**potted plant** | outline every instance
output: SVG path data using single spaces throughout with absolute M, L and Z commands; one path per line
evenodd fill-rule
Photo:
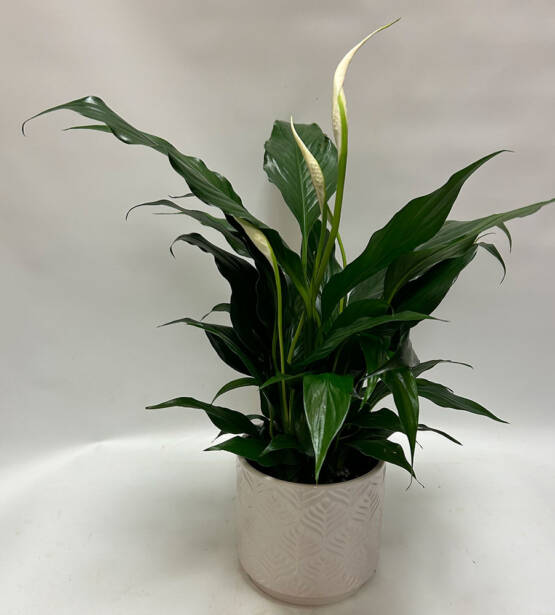
M 454 202 L 466 179 L 500 151 L 489 154 L 452 175 L 441 187 L 404 205 L 384 227 L 374 232 L 360 255 L 348 264 L 339 231 L 347 165 L 348 125 L 343 82 L 352 57 L 365 42 L 388 24 L 369 35 L 344 56 L 334 74 L 332 105 L 333 142 L 316 125 L 277 121 L 265 146 L 264 170 L 299 223 L 301 238 L 300 253 L 291 249 L 279 234 L 248 211 L 228 180 L 195 157 L 183 154 L 167 141 L 136 129 L 108 107 L 100 98 L 89 96 L 42 111 L 71 110 L 99 123 L 71 128 L 111 133 L 126 144 L 145 145 L 163 154 L 189 187 L 191 196 L 222 211 L 220 218 L 166 199 L 140 204 L 135 207 L 165 207 L 220 232 L 229 247 L 223 250 L 196 232 L 181 235 L 174 241 L 187 243 L 211 255 L 231 289 L 230 299 L 213 307 L 211 311 L 228 313 L 229 325 L 215 324 L 208 318 L 182 318 L 166 324 L 183 323 L 203 330 L 220 359 L 242 375 L 221 387 L 212 401 L 200 401 L 192 397 L 178 397 L 148 408 L 155 409 L 177 406 L 203 410 L 224 438 L 206 450 L 228 451 L 237 455 L 239 558 L 245 570 L 259 587 L 278 598 L 298 604 L 322 604 L 338 600 L 357 590 L 375 571 L 378 556 L 385 462 L 403 467 L 412 477 L 417 431 L 433 431 L 457 443 L 445 432 L 420 422 L 419 398 L 425 398 L 442 407 L 469 412 L 504 422 L 478 403 L 455 394 L 446 387 L 423 376 L 442 360 L 420 362 L 410 344 L 411 329 L 431 316 L 459 275 L 482 247 L 506 267 L 496 246 L 483 240 L 483 232 L 497 227 L 512 241 L 506 222 L 535 213 L 554 199 L 468 221 L 447 220 Z M 258 387 L 261 413 L 247 414 L 214 403 L 224 394 L 241 387 Z M 405 434 L 408 455 L 399 443 L 390 440 L 394 434 Z M 392 410 L 381 405 L 386 396 L 393 395 Z

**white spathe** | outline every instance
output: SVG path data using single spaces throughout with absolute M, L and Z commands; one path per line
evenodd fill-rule
M 378 28 L 365 37 L 346 54 L 339 63 L 335 71 L 333 81 L 332 108 L 332 124 L 335 142 L 339 149 L 341 146 L 341 139 L 342 135 L 341 126 L 341 120 L 339 106 L 340 99 L 346 115 L 346 102 L 343 89 L 343 85 L 349 65 L 357 51 L 372 37 L 376 34 L 396 23 L 400 18 Z
M 314 157 L 297 132 L 294 125 L 292 116 L 290 120 L 292 133 L 295 140 L 307 165 L 320 207 L 322 213 L 324 210 L 326 200 L 325 179 L 321 168 L 315 157 Z

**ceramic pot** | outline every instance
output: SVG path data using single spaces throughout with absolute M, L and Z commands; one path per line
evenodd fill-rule
M 239 560 L 246 573 L 261 590 L 278 599 L 300 605 L 320 605 L 340 601 L 357 591 L 375 572 L 378 561 L 383 503 L 385 464 L 381 462 L 365 475 L 342 483 L 312 485 L 288 482 L 271 477 L 257 470 L 243 458 L 237 458 L 237 520 Z

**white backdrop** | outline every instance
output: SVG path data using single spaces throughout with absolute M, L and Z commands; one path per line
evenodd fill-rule
M 206 400 L 234 374 L 217 359 L 200 331 L 179 327 L 156 329 L 154 325 L 186 315 L 199 317 L 228 293 L 210 257 L 192 248 L 178 246 L 174 261 L 167 250 L 173 238 L 196 227 L 194 221 L 140 210 L 125 223 L 124 212 L 133 204 L 187 191 L 162 155 L 136 147 L 127 147 L 108 135 L 59 131 L 82 120 L 67 111 L 33 121 L 23 139 L 18 127 L 23 119 L 49 106 L 91 94 L 98 95 L 135 126 L 171 140 L 184 153 L 196 155 L 229 178 L 249 209 L 295 241 L 295 222 L 262 171 L 262 152 L 274 118 L 317 122 L 329 133 L 330 77 L 340 56 L 371 29 L 401 15 L 402 21 L 370 42 L 355 58 L 345 84 L 350 116 L 350 152 L 342 231 L 351 259 L 359 253 L 371 233 L 410 199 L 435 189 L 453 172 L 485 154 L 503 147 L 515 150 L 488 163 L 466 185 L 452 213 L 456 219 L 470 219 L 554 196 L 555 9 L 549 0 L 431 1 L 331 1 L 99 0 L 95 2 L 22 0 L 3 5 L 0 46 L 3 67 L 1 245 L 2 296 L 0 394 L 1 431 L 0 470 L 9 494 L 21 484 L 33 489 L 68 450 L 95 450 L 100 458 L 88 469 L 110 474 L 102 443 L 138 441 L 156 465 L 164 442 L 172 442 L 174 457 L 164 468 L 168 472 L 215 470 L 213 489 L 222 489 L 220 505 L 231 497 L 232 460 L 224 454 L 197 454 L 213 433 L 200 413 L 177 409 L 148 414 L 143 406 L 186 393 Z M 424 437 L 420 476 L 424 483 L 451 485 L 473 467 L 478 492 L 488 493 L 487 475 L 506 499 L 499 511 L 514 510 L 515 489 L 529 485 L 522 517 L 509 518 L 501 543 L 530 515 L 547 514 L 534 537 L 521 545 L 538 554 L 546 534 L 553 538 L 550 436 L 554 425 L 552 382 L 555 234 L 555 208 L 510 224 L 515 246 L 511 255 L 501 233 L 496 240 L 506 259 L 509 274 L 501 287 L 499 265 L 484 252 L 469 266 L 436 314 L 450 323 L 426 323 L 415 330 L 415 348 L 421 359 L 446 358 L 470 362 L 476 369 L 441 367 L 433 376 L 512 422 L 508 427 L 465 414 L 423 405 L 426 422 L 465 437 L 463 450 Z M 20 592 L 44 573 L 25 563 L 49 540 L 40 534 L 25 544 L 10 542 L 18 576 L 9 578 L 13 612 L 40 613 L 29 606 L 45 597 L 41 590 Z M 125 583 L 107 589 L 102 583 L 67 600 L 67 586 L 54 593 L 52 613 L 83 607 L 83 598 L 114 591 L 115 603 L 90 612 L 126 612 Z M 6 527 L 12 539 L 13 521 L 41 508 L 40 500 L 11 508 L 7 497 Z M 402 491 L 404 483 L 392 469 L 403 506 L 411 507 L 431 494 Z M 239 409 L 255 410 L 256 395 L 238 391 L 225 400 Z M 534 613 L 548 613 L 543 592 L 534 591 Z M 217 612 L 216 603 L 199 598 L 197 613 Z M 431 612 L 448 612 L 448 602 L 422 603 Z M 505 473 L 522 464 L 517 488 Z M 476 612 L 502 612 L 499 600 Z M 462 516 L 459 532 L 473 534 L 468 520 Z M 155 612 L 139 601 L 133 603 L 134 612 Z M 503 596 L 504 580 L 499 576 L 494 596 Z M 484 462 L 503 476 L 483 474 Z M 55 498 L 45 508 L 53 514 L 60 501 Z M 504 563 L 493 556 L 489 563 L 494 571 Z M 181 476 L 172 489 L 188 490 Z M 271 608 L 259 596 L 256 609 Z M 530 486 L 527 473 L 534 473 L 538 482 Z M 392 524 L 385 535 L 397 536 Z M 71 568 L 71 549 L 64 564 Z

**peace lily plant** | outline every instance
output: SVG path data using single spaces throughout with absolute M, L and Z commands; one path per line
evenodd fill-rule
M 183 154 L 167 141 L 136 129 L 108 107 L 99 97 L 89 96 L 48 109 L 39 115 L 66 108 L 100 123 L 70 128 L 111 133 L 126 144 L 141 144 L 162 153 L 188 185 L 191 196 L 222 211 L 223 218 L 164 199 L 140 204 L 135 207 L 165 207 L 220 232 L 231 250 L 218 247 L 196 232 L 179 235 L 175 241 L 187 243 L 213 256 L 217 269 L 230 285 L 230 299 L 213 307 L 211 311 L 228 313 L 229 325 L 186 317 L 174 320 L 203 330 L 220 359 L 242 375 L 221 387 L 211 402 L 183 396 L 149 407 L 155 409 L 177 406 L 203 410 L 225 438 L 206 450 L 226 450 L 242 457 L 266 474 L 296 483 L 335 483 L 363 475 L 380 460 L 400 466 L 414 476 L 413 464 L 418 431 L 433 431 L 457 443 L 455 438 L 420 421 L 419 398 L 425 398 L 438 405 L 502 421 L 483 406 L 422 375 L 444 360 L 419 361 L 411 346 L 410 331 L 422 321 L 429 320 L 461 272 L 482 247 L 506 267 L 496 246 L 483 240 L 483 232 L 497 227 L 512 241 L 506 222 L 535 213 L 554 199 L 468 221 L 446 220 L 466 179 L 500 151 L 485 156 L 452 175 L 441 187 L 404 205 L 383 228 L 374 232 L 361 254 L 348 263 L 339 230 L 342 212 L 348 153 L 348 123 L 344 81 L 353 56 L 371 37 L 393 24 L 378 29 L 350 50 L 338 64 L 333 80 L 332 117 L 334 143 L 315 125 L 276 120 L 269 140 L 265 143 L 264 170 L 297 220 L 301 232 L 300 254 L 291 249 L 279 234 L 248 211 L 228 180 L 195 157 Z M 216 404 L 216 399 L 239 387 L 257 387 L 261 413 L 247 414 Z M 408 442 L 408 455 L 390 436 L 403 433 Z M 392 394 L 391 408 L 382 407 L 382 401 Z

